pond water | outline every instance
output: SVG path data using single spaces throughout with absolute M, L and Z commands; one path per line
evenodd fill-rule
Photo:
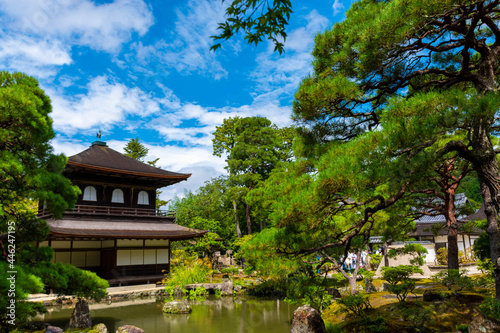
M 96 304 L 90 306 L 93 324 L 104 323 L 110 332 L 115 332 L 118 327 L 129 324 L 142 328 L 147 333 L 219 333 L 224 332 L 247 333 L 271 333 L 290 332 L 293 312 L 297 307 L 280 300 L 267 300 L 252 298 L 235 299 L 231 298 L 217 298 L 211 296 L 203 301 L 188 301 L 192 308 L 192 314 L 162 314 L 163 301 L 152 299 L 114 303 L 109 305 L 105 304 Z M 50 310 L 41 320 L 63 328 L 67 328 L 72 309 Z

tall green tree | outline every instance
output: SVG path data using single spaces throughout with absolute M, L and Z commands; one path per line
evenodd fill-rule
M 222 176 L 214 178 L 207 182 L 195 192 L 187 191 L 182 198 L 176 197 L 169 203 L 169 209 L 176 212 L 176 223 L 191 228 L 209 230 L 209 232 L 217 234 L 222 238 L 226 247 L 231 245 L 236 236 L 235 225 L 233 222 L 232 205 L 232 200 L 229 194 L 228 187 L 227 177 Z
M 435 215 L 440 214 L 444 216 L 446 221 L 448 250 L 448 269 L 459 269 L 459 260 L 458 237 L 459 226 L 457 218 L 459 209 L 466 207 L 456 207 L 455 198 L 459 185 L 466 175 L 471 171 L 470 162 L 466 161 L 461 161 L 458 156 L 454 156 L 443 161 L 431 169 L 432 173 L 425 178 L 423 184 L 419 184 L 413 187 L 412 192 L 429 195 L 431 196 L 421 201 L 424 211 L 419 212 L 424 215 Z
M 411 1 L 397 0 L 382 2 L 371 0 L 364 0 L 355 3 L 347 13 L 345 21 L 337 24 L 330 30 L 316 36 L 314 53 L 314 73 L 303 81 L 296 96 L 294 108 L 295 118 L 309 125 L 311 136 L 320 144 L 334 138 L 345 141 L 350 140 L 361 133 L 383 125 L 380 114 L 392 104 L 390 111 L 403 113 L 399 107 L 411 108 L 414 114 L 425 109 L 432 109 L 436 114 L 426 119 L 441 131 L 421 134 L 429 140 L 421 144 L 430 144 L 437 139 L 429 134 L 441 135 L 450 130 L 463 129 L 468 133 L 463 140 L 450 140 L 441 151 L 442 155 L 453 150 L 471 163 L 477 174 L 486 210 L 492 259 L 496 264 L 500 254 L 500 242 L 497 218 L 500 201 L 500 179 L 495 149 L 490 138 L 498 126 L 497 115 L 500 104 L 500 97 L 498 93 L 498 80 L 500 44 L 500 32 L 498 25 L 499 1 Z M 495 267 L 497 298 L 500 298 L 500 268 Z M 442 118 L 439 113 L 448 108 L 449 118 Z M 431 97 L 439 93 L 439 103 L 433 103 Z M 392 101 L 401 97 L 405 98 L 397 103 Z
M 125 154 L 125 155 L 140 161 L 143 161 L 144 157 L 146 157 L 149 151 L 148 147 L 147 149 L 142 143 L 141 144 L 139 138 L 133 138 L 128 142 L 124 148 Z
M 73 206 L 79 193 L 78 188 L 71 185 L 70 181 L 63 176 L 62 172 L 66 164 L 66 156 L 54 154 L 49 142 L 55 135 L 50 117 L 51 107 L 50 99 L 39 86 L 36 79 L 21 73 L 0 72 L 0 236 L 2 252 L 0 256 L 0 331 L 9 331 L 24 323 L 36 309 L 35 305 L 22 301 L 31 293 L 41 292 L 45 283 L 50 282 L 37 272 L 42 266 L 51 265 L 52 249 L 45 247 L 37 248 L 33 243 L 45 240 L 48 234 L 48 226 L 44 220 L 37 219 L 33 203 L 43 202 L 55 217 L 60 217 L 65 210 Z M 16 299 L 14 317 L 8 309 L 12 299 Z M 12 278 L 15 283 L 11 284 L 7 278 Z
M 251 205 L 246 195 L 259 186 L 268 176 L 271 171 L 280 161 L 284 161 L 290 158 L 290 149 L 289 140 L 285 140 L 288 132 L 279 129 L 266 118 L 260 117 L 250 117 L 242 118 L 236 117 L 223 120 L 223 124 L 217 127 L 213 138 L 214 155 L 221 156 L 227 154 L 227 169 L 229 173 L 229 179 L 233 199 L 233 207 L 238 235 L 240 237 L 236 203 L 242 198 L 245 202 L 245 214 L 248 234 L 252 233 Z

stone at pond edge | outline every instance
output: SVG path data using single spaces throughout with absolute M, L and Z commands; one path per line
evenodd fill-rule
M 92 327 L 92 322 L 90 314 L 89 307 L 87 301 L 83 299 L 79 299 L 75 306 L 75 308 L 71 316 L 69 326 L 71 328 L 88 328 Z
M 91 333 L 108 333 L 107 327 L 102 323 L 96 325 L 88 332 Z
M 229 281 L 225 281 L 222 283 L 221 292 L 221 296 L 233 296 L 233 282 Z
M 63 329 L 62 329 L 58 327 L 52 326 L 48 326 L 45 331 L 45 333 L 63 333 Z
M 487 333 L 500 332 L 500 322 L 492 318 L 490 318 L 479 313 L 478 315 L 474 317 L 473 321 L 470 323 L 469 328 L 469 333 Z
M 144 330 L 135 326 L 131 325 L 126 325 L 119 327 L 116 332 L 117 333 L 144 333 Z
M 291 333 L 326 333 L 325 324 L 318 311 L 314 309 L 308 305 L 304 305 L 296 310 L 294 312 L 291 330 Z
M 174 301 L 170 302 L 166 302 L 163 307 L 163 312 L 169 314 L 181 314 L 190 313 L 192 310 L 190 306 L 190 305 L 185 302 L 177 301 Z
M 185 295 L 185 294 L 181 287 L 177 286 L 176 287 L 173 292 L 173 295 L 175 299 L 182 299 Z

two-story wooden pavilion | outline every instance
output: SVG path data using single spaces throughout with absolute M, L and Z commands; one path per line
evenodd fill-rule
M 96 141 L 86 150 L 69 158 L 64 173 L 82 192 L 73 210 L 65 212 L 61 219 L 53 219 L 42 206 L 39 211 L 39 218 L 47 219 L 50 231 L 47 241 L 41 242 L 39 246 L 51 246 L 54 250 L 54 262 L 68 263 L 81 268 L 93 271 L 113 284 L 126 284 L 159 281 L 170 267 L 170 241 L 183 240 L 203 236 L 207 231 L 187 228 L 174 223 L 174 213 L 156 210 L 156 189 L 189 179 L 190 174 L 175 173 L 157 168 L 124 155 L 108 147 L 105 142 Z

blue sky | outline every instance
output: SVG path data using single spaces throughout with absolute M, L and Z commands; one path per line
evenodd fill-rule
M 265 116 L 279 126 L 289 126 L 293 96 L 302 78 L 311 72 L 313 38 L 316 33 L 323 31 L 344 18 L 344 11 L 351 5 L 351 0 L 335 0 L 313 1 L 293 0 L 293 10 L 283 56 L 273 52 L 273 45 L 265 42 L 256 47 L 248 44 L 239 36 L 225 43 L 216 53 L 208 50 L 213 43 L 210 36 L 216 34 L 217 23 L 224 21 L 224 5 L 218 0 L 0 0 L 0 61 L 4 70 L 24 72 L 37 78 L 53 103 L 53 125 L 58 136 L 52 141 L 55 151 L 70 156 L 84 150 L 96 139 L 95 133 L 102 130 L 102 138 L 111 148 L 121 151 L 129 139 L 138 137 L 149 150 L 148 160 L 159 158 L 159 166 L 167 170 L 194 174 L 188 181 L 164 189 L 165 200 L 183 194 L 185 189 L 196 190 L 207 180 L 224 173 L 225 160 L 212 155 L 212 132 L 227 117 Z

